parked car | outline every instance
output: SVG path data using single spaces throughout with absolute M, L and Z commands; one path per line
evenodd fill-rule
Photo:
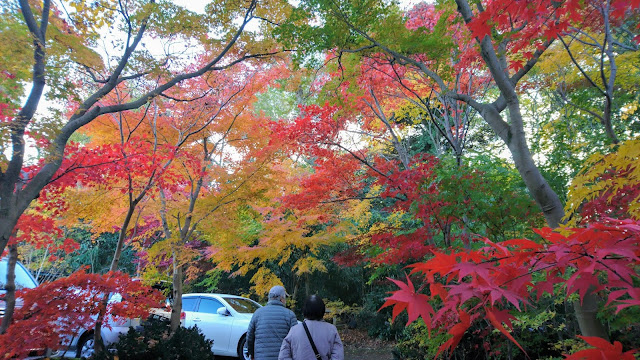
M 31 289 L 38 286 L 38 282 L 20 262 L 16 262 L 15 271 L 15 282 L 16 290 Z M 7 258 L 2 258 L 0 261 L 0 319 L 4 316 L 6 305 L 4 300 L 4 296 L 6 293 L 5 287 L 6 285 L 8 262 Z M 22 301 L 18 298 L 16 301 L 16 308 L 21 307 Z
M 16 290 L 33 289 L 39 285 L 37 281 L 26 268 L 23 264 L 18 261 L 15 267 L 15 279 L 14 281 Z M 3 257 L 0 261 L 0 322 L 5 315 L 6 303 L 4 299 L 6 292 L 5 286 L 6 286 L 7 277 L 8 259 Z M 29 349 L 32 353 L 32 355 L 41 355 L 45 353 L 45 349 Z M 15 307 L 17 309 L 22 307 L 23 303 L 22 298 L 16 298 Z
M 107 317 L 101 329 L 102 338 L 104 346 L 108 349 L 119 340 L 120 335 L 125 334 L 132 328 L 136 330 L 142 330 L 141 319 L 121 319 L 115 320 L 112 318 Z M 65 344 L 68 353 L 74 354 L 78 358 L 90 358 L 94 353 L 94 328 L 88 329 L 78 329 L 76 335 Z M 171 311 L 165 307 L 159 307 L 150 309 L 149 318 L 159 319 L 169 322 Z M 118 302 L 122 300 L 121 294 L 115 293 L 110 295 L 109 302 Z M 181 313 L 181 325 L 184 325 L 185 313 Z
M 195 325 L 201 330 L 205 337 L 214 341 L 212 349 L 214 355 L 239 357 L 241 359 L 249 359 L 246 350 L 246 335 L 249 323 L 253 314 L 261 305 L 253 300 L 239 296 L 224 294 L 193 293 L 183 295 L 183 310 L 185 314 L 185 326 L 190 327 Z
M 114 319 L 110 317 L 106 317 L 101 330 L 101 335 L 103 344 L 107 349 L 118 341 L 120 335 L 128 332 L 129 328 L 140 328 L 140 319 Z M 78 329 L 75 336 L 68 340 L 64 345 L 65 351 L 61 351 L 60 353 L 64 352 L 74 354 L 78 358 L 90 358 L 94 353 L 94 327 L 87 329 Z M 110 295 L 108 302 L 118 302 L 122 300 L 121 294 L 115 293 Z

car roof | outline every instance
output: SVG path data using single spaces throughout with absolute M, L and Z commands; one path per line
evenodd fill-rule
M 242 296 L 228 294 L 212 293 L 187 293 L 189 294 L 184 294 L 181 296 L 186 297 L 202 296 L 209 297 L 217 297 L 236 298 L 241 298 L 246 299 L 246 297 L 242 297 Z

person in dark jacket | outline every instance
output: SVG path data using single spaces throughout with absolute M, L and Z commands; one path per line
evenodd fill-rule
M 312 338 L 321 360 L 344 360 L 344 354 L 342 342 L 335 326 L 322 320 L 325 312 L 325 305 L 322 299 L 316 295 L 311 295 L 305 302 L 303 308 L 304 322 L 293 326 L 285 338 L 280 349 L 278 360 L 309 360 L 317 358 L 313 349 L 309 336 Z M 304 326 L 306 323 L 309 335 Z
M 257 310 L 253 315 L 249 324 L 247 335 L 247 348 L 249 356 L 254 360 L 277 360 L 282 342 L 285 337 L 293 326 L 297 324 L 297 319 L 294 313 L 285 307 L 287 294 L 283 286 L 275 286 L 270 289 L 267 305 Z

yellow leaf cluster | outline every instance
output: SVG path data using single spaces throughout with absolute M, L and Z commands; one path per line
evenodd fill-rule
M 272 271 L 265 267 L 260 267 L 251 279 L 251 282 L 255 285 L 251 287 L 255 293 L 260 295 L 267 294 L 271 287 L 278 285 L 282 285 L 282 282 L 280 280 Z
M 317 271 L 326 272 L 327 270 L 326 266 L 325 266 L 323 261 L 317 258 L 310 256 L 306 257 L 298 260 L 294 265 L 293 269 L 298 276 L 308 273 L 312 273 L 313 271 Z
M 582 204 L 605 194 L 610 194 L 608 200 L 610 201 L 613 195 L 627 186 L 635 187 L 640 186 L 640 139 L 633 139 L 619 145 L 616 150 L 609 154 L 596 153 L 587 160 L 582 171 L 573 180 L 569 191 L 565 212 L 570 225 L 575 225 L 578 220 L 577 215 Z M 629 214 L 636 219 L 640 219 L 640 196 L 629 200 Z M 611 177 L 603 175 L 616 173 L 616 176 Z
M 622 108 L 621 117 L 622 120 L 626 120 L 637 111 L 640 104 L 636 101 Z

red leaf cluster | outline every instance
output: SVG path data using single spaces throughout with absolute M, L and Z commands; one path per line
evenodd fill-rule
M 632 351 L 623 352 L 622 344 L 615 340 L 613 344 L 605 340 L 598 337 L 577 336 L 596 348 L 593 349 L 588 349 L 579 351 L 566 357 L 567 360 L 579 360 L 583 359 L 598 360 L 607 360 L 611 359 L 620 360 L 634 360 L 636 359 L 634 355 L 635 351 L 631 350 Z
M 553 294 L 555 284 L 561 284 L 567 295 L 577 293 L 582 300 L 587 292 L 596 291 L 605 296 L 617 312 L 629 306 L 640 306 L 640 288 L 633 286 L 640 276 L 640 222 L 632 220 L 622 220 L 604 219 L 585 228 L 570 229 L 570 235 L 563 235 L 546 228 L 537 231 L 545 241 L 540 243 L 525 239 L 515 239 L 500 243 L 494 243 L 485 238 L 486 246 L 478 250 L 447 253 L 435 250 L 431 259 L 411 266 L 413 274 L 420 273 L 424 275 L 425 286 L 429 285 L 430 295 L 405 295 L 413 292 L 413 284 L 409 281 L 401 286 L 398 281 L 393 281 L 400 287 L 383 306 L 393 305 L 400 310 L 410 307 L 424 309 L 420 314 L 430 330 L 435 328 L 447 330 L 454 338 L 439 350 L 454 349 L 462 327 L 466 331 L 471 324 L 461 316 L 462 312 L 470 314 L 472 320 L 480 317 L 488 319 L 495 328 L 520 347 L 509 332 L 511 315 L 502 309 L 514 308 L 520 311 L 522 307 L 534 301 L 534 293 L 539 297 L 545 292 Z M 428 307 L 408 303 L 418 301 L 427 302 L 437 296 L 442 300 L 442 306 L 436 310 Z M 546 276 L 544 280 L 534 283 L 532 277 L 535 272 Z M 456 325 L 445 321 L 452 317 L 461 319 Z M 615 344 L 611 351 L 621 351 L 621 347 Z M 394 317 L 400 312 L 394 308 Z
M 123 298 L 121 302 L 109 302 L 105 312 L 111 320 L 146 317 L 150 308 L 159 306 L 163 298 L 161 293 L 148 287 L 120 272 L 110 272 L 103 275 L 87 273 L 81 270 L 71 275 L 39 286 L 33 289 L 18 291 L 16 296 L 22 300 L 22 306 L 16 309 L 13 320 L 6 333 L 0 336 L 0 348 L 6 358 L 16 357 L 21 358 L 26 357 L 30 350 L 49 348 L 55 350 L 61 348 L 63 341 L 71 338 L 81 329 L 89 329 L 94 327 L 98 312 L 103 306 L 103 297 L 116 292 Z

